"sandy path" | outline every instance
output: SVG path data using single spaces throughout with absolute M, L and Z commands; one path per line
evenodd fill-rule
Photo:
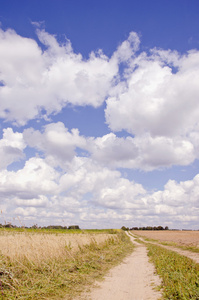
M 189 258 L 190 258 L 197 263 L 199 263 L 199 254 L 197 253 L 186 250 L 182 250 L 178 248 L 176 248 L 172 246 L 168 246 L 157 244 L 160 246 L 169 250 L 175 251 L 176 252 L 180 254 Z
M 145 246 L 135 242 L 133 237 L 130 235 L 131 241 L 137 245 L 133 253 L 128 257 L 119 265 L 113 268 L 105 278 L 103 282 L 97 283 L 97 287 L 92 288 L 90 292 L 83 295 L 77 299 L 96 300 L 153 300 L 160 299 L 161 293 L 154 290 L 154 286 L 159 285 L 161 281 L 158 276 L 154 275 L 155 270 L 153 265 L 148 261 L 147 251 Z
M 187 257 L 191 259 L 197 263 L 199 263 L 199 254 L 197 253 L 186 250 L 182 250 L 178 248 L 172 246 L 168 246 L 162 245 L 158 243 L 152 243 L 154 244 L 169 250 L 179 253 L 179 254 Z
M 187 257 L 193 260 L 194 262 L 199 263 L 199 253 L 188 251 L 190 250 L 184 250 L 177 248 L 173 246 L 168 246 L 160 244 L 157 242 L 150 242 L 148 243 L 153 244 L 169 250 L 179 253 L 179 254 Z M 142 241 L 146 243 L 147 243 L 144 239 L 139 236 L 138 238 Z

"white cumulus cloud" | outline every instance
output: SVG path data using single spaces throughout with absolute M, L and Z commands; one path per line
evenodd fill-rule
M 60 112 L 63 107 L 70 103 L 74 105 L 90 105 L 97 107 L 102 104 L 111 85 L 111 83 L 118 70 L 117 61 L 108 59 L 101 51 L 91 53 L 89 59 L 84 60 L 81 54 L 75 54 L 68 39 L 65 44 L 59 44 L 55 37 L 42 30 L 37 30 L 37 34 L 41 42 L 47 48 L 43 51 L 34 39 L 24 38 L 11 29 L 4 31 L 0 29 L 0 81 L 2 84 L 0 87 L 0 96 L 1 100 L 0 107 L 0 117 L 8 121 L 12 121 L 19 125 L 24 125 L 28 120 L 40 117 L 44 110 L 48 114 Z
M 12 164 L 13 162 L 18 161 L 24 158 L 25 156 L 24 152 L 23 152 L 26 147 L 26 145 L 23 139 L 23 135 L 22 134 L 17 132 L 15 134 L 12 129 L 13 128 L 6 128 L 8 129 L 3 129 L 3 137 L 0 141 L 0 158 L 1 156 L 0 165 L 0 169 L 6 169 L 8 165 Z
M 187 54 L 180 57 L 175 52 L 167 51 L 160 51 L 156 50 L 150 55 L 142 53 L 132 60 L 125 72 L 126 72 L 126 82 L 121 81 L 110 91 L 111 96 L 107 99 L 106 118 L 108 124 L 113 131 L 118 131 L 125 129 L 130 133 L 136 135 L 142 134 L 148 132 L 153 136 L 163 136 L 174 137 L 180 135 L 184 136 L 194 129 L 198 126 L 199 104 L 199 88 L 197 79 L 199 75 L 199 51 L 191 51 Z M 175 66 L 176 72 L 172 71 Z
M 10 29 L 6 31 L 0 30 L 0 118 L 15 125 L 27 125 L 28 121 L 43 117 L 48 123 L 42 128 L 26 128 L 17 132 L 10 127 L 4 129 L 0 144 L 0 191 L 0 207 L 8 217 L 20 217 L 29 222 L 47 224 L 66 222 L 68 226 L 74 221 L 84 227 L 90 226 L 109 227 L 110 222 L 113 227 L 128 226 L 161 225 L 176 226 L 197 226 L 198 210 L 199 174 L 189 181 L 179 182 L 170 179 L 161 191 L 147 191 L 142 185 L 123 177 L 118 168 L 137 169 L 147 171 L 166 168 L 176 165 L 187 166 L 199 157 L 199 52 L 195 49 L 181 56 L 177 51 L 152 49 L 148 53 L 140 52 L 140 38 L 135 32 L 131 32 L 126 40 L 120 44 L 110 58 L 105 55 L 102 50 L 91 52 L 88 59 L 84 59 L 81 54 L 74 53 L 71 43 L 67 38 L 64 43 L 59 43 L 56 37 L 40 29 L 36 31 L 40 42 L 20 36 L 14 31 Z M 111 132 L 99 137 L 81 136 L 79 128 L 67 129 L 67 123 L 50 121 L 53 115 L 61 111 L 66 105 L 79 106 L 91 105 L 96 108 L 106 101 L 105 116 L 106 122 Z M 15 171 L 11 164 L 21 160 L 24 164 Z M 126 131 L 123 137 L 119 137 L 118 131 Z
M 46 158 L 50 164 L 56 166 L 58 165 L 62 167 L 73 159 L 75 155 L 75 151 L 77 147 L 85 149 L 86 145 L 86 139 L 82 136 L 79 135 L 78 129 L 72 129 L 70 133 L 62 122 L 56 123 L 51 123 L 45 126 L 43 132 L 41 132 L 32 128 L 26 129 L 23 133 L 24 139 L 30 147 L 36 148 L 36 149 L 45 153 Z

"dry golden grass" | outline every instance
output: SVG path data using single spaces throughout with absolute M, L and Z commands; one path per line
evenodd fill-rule
M 41 231 L 29 232 L 10 231 L 2 230 L 0 233 L 0 299 L 11 300 L 39 300 L 44 299 L 49 300 L 66 299 L 71 300 L 97 279 L 104 275 L 112 266 L 120 262 L 125 256 L 133 251 L 133 246 L 130 240 L 124 232 L 116 230 L 110 234 L 106 232 L 100 233 L 75 233 L 71 234 L 67 233 L 42 233 Z
M 10 258 L 11 261 L 25 257 L 35 263 L 40 263 L 41 261 L 60 257 L 69 253 L 73 254 L 75 252 L 82 246 L 90 243 L 94 240 L 99 244 L 103 242 L 114 235 L 108 234 L 80 234 L 82 233 L 74 234 L 66 234 L 58 233 L 54 234 L 38 233 L 29 233 L 23 232 L 21 233 L 1 231 L 0 236 L 0 253 Z

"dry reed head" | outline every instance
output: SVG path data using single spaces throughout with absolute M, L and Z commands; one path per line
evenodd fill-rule
M 4 255 L 10 257 L 11 261 L 16 260 L 20 260 L 25 258 L 37 264 L 45 260 L 62 257 L 78 250 L 79 246 L 83 245 L 88 244 L 94 239 L 97 243 L 101 243 L 113 235 L 107 234 L 58 234 L 50 233 L 52 234 L 44 233 L 26 233 L 2 232 L 0 235 L 0 253 Z

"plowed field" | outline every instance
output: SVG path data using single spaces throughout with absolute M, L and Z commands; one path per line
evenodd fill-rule
M 192 246 L 199 247 L 199 231 L 182 231 L 174 230 L 146 231 L 137 230 L 131 232 L 137 235 L 148 238 L 158 240 L 161 242 L 173 242 L 179 245 L 188 246 Z

